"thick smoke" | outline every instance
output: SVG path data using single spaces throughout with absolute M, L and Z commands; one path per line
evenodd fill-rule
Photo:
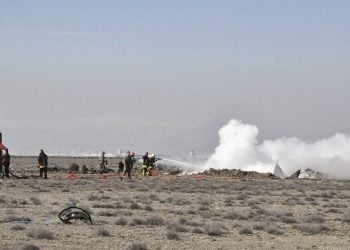
M 220 136 L 219 146 L 215 149 L 215 153 L 211 155 L 204 167 L 205 169 L 212 168 L 222 168 L 248 170 L 252 170 L 260 172 L 272 172 L 277 161 L 285 173 L 289 175 L 299 169 L 311 168 L 311 169 L 325 173 L 338 178 L 350 178 L 350 136 L 343 134 L 336 134 L 332 137 L 311 142 L 301 140 L 295 137 L 289 138 L 282 138 L 275 140 L 266 140 L 259 145 L 257 141 L 259 130 L 255 125 L 245 124 L 240 121 L 232 119 L 223 127 L 219 131 L 219 138 Z

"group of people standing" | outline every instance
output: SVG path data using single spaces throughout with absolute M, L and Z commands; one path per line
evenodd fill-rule
M 40 170 L 39 175 L 41 177 L 45 177 L 43 178 L 47 179 L 48 161 L 48 157 L 45 153 L 44 150 L 41 149 L 38 158 L 38 166 Z M 4 168 L 4 177 L 10 178 L 10 169 L 11 157 L 9 153 L 9 151 L 7 148 L 4 150 L 6 154 L 2 155 L 1 169 L 0 167 L 1 173 L 3 170 L 3 166 Z
M 123 176 L 127 175 L 130 180 L 131 176 L 132 169 L 136 160 L 135 159 L 135 154 L 128 151 L 124 159 L 124 162 L 122 161 L 119 162 L 119 168 L 118 172 L 123 174 Z M 38 163 L 39 173 L 39 177 L 47 179 L 48 165 L 48 157 L 42 148 L 37 159 Z M 152 174 L 151 170 L 154 168 L 155 159 L 154 155 L 149 156 L 147 151 L 142 158 L 143 161 L 141 174 L 144 176 L 151 176 Z M 8 148 L 4 149 L 5 153 L 2 157 L 2 161 L 0 167 L 0 172 L 2 172 L 4 166 L 4 176 L 8 178 L 10 177 L 10 166 L 11 158 Z M 104 173 L 106 170 L 107 161 L 105 157 L 105 152 L 103 151 L 100 158 L 100 174 Z M 125 166 L 125 171 L 123 170 Z
M 118 173 L 124 173 L 123 176 L 128 175 L 128 178 L 131 179 L 131 174 L 133 166 L 136 160 L 135 158 L 135 154 L 130 152 L 128 150 L 124 159 L 124 162 L 122 161 L 119 162 L 119 166 Z M 156 160 L 154 155 L 153 154 L 149 156 L 147 151 L 142 157 L 143 162 L 142 167 L 141 174 L 144 176 L 151 176 L 153 172 L 151 172 L 154 167 Z M 125 167 L 125 171 L 124 172 L 124 167 Z
M 134 157 L 135 155 L 134 153 L 130 153 L 130 151 L 127 151 L 127 153 L 124 159 L 124 162 L 122 161 L 119 162 L 119 166 L 118 173 L 123 173 L 124 171 L 124 177 L 127 173 L 129 179 L 131 179 L 131 174 L 133 166 L 135 161 Z M 100 172 L 101 174 L 106 172 L 106 169 L 107 161 L 105 157 L 105 153 L 104 150 L 101 154 L 100 159 Z M 124 170 L 124 166 L 125 168 L 125 173 Z

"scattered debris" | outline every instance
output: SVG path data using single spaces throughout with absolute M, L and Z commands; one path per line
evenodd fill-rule
M 320 172 L 312 170 L 313 169 L 308 168 L 304 170 L 301 170 L 299 175 L 298 178 L 301 179 L 324 179 L 328 177 L 324 174 Z
M 73 206 L 71 207 L 69 207 L 63 210 L 59 213 L 59 218 L 62 222 L 67 224 L 71 223 L 71 221 L 75 220 L 79 220 L 85 222 L 85 223 L 89 223 L 92 225 L 93 223 L 89 213 L 85 210 L 81 208 Z
M 306 169 L 298 170 L 289 177 L 287 178 L 290 179 L 294 179 L 298 178 L 299 179 L 325 179 L 332 178 L 326 174 L 316 171 L 313 170 L 309 168 Z
M 200 174 L 215 177 L 222 177 L 241 178 L 272 178 L 276 177 L 272 174 L 270 173 L 261 173 L 253 171 L 245 171 L 238 169 L 216 169 L 210 168 L 209 170 L 205 170 L 204 172 L 198 174 Z
M 77 173 L 78 171 L 79 173 L 79 165 L 78 165 L 74 163 L 72 164 L 71 164 L 68 170 L 68 171 Z
M 276 163 L 273 173 L 274 176 L 281 178 L 286 178 L 287 176 L 281 168 L 278 163 Z
M 86 165 L 83 165 L 79 170 L 81 171 L 78 171 L 82 174 L 88 174 L 89 171 Z
M 292 175 L 287 178 L 289 179 L 294 179 L 298 178 L 298 177 L 300 174 L 301 170 L 297 170 L 297 171 L 292 174 Z

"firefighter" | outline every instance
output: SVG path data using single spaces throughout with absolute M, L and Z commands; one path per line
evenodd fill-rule
M 11 157 L 8 151 L 8 149 L 5 149 L 5 153 L 2 157 L 2 164 L 4 167 L 4 176 L 8 178 L 9 178 L 9 173 L 10 163 Z
M 149 162 L 148 152 L 146 152 L 144 156 L 141 158 L 143 158 L 142 173 L 143 176 L 148 176 L 149 174 L 149 166 L 150 160 Z
M 120 161 L 118 167 L 119 167 L 118 172 L 118 173 L 122 173 L 124 170 L 124 165 L 123 161 Z
M 125 166 L 125 170 L 124 175 L 128 174 L 128 178 L 131 179 L 131 173 L 133 165 L 133 161 L 132 156 L 130 153 L 130 151 L 127 151 L 127 155 L 126 155 L 124 160 Z
M 47 179 L 47 175 L 48 161 L 48 157 L 45 153 L 43 149 L 41 149 L 38 157 L 38 162 L 40 170 L 40 177 L 43 177 L 43 173 L 44 174 L 44 178 Z
M 152 170 L 154 169 L 156 160 L 155 157 L 155 155 L 153 154 L 151 154 L 149 160 L 149 169 L 148 167 L 149 176 L 152 176 Z
M 104 173 L 106 170 L 107 160 L 105 158 L 105 153 L 104 150 L 101 154 L 100 159 L 100 174 Z

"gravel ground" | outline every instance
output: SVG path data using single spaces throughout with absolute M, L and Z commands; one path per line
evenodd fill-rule
M 172 177 L 167 176 L 143 177 L 136 176 L 131 180 L 121 179 L 117 174 L 101 175 L 79 175 L 74 179 L 67 179 L 66 173 L 50 173 L 48 180 L 32 178 L 23 180 L 13 178 L 0 180 L 0 234 L 1 238 L 0 249 L 349 249 L 350 241 L 349 235 L 350 227 L 350 181 L 332 180 L 299 180 L 206 178 Z M 89 211 L 94 223 L 90 225 L 77 221 L 67 225 L 57 220 L 59 211 L 71 205 L 79 206 Z M 27 160 L 26 164 L 15 163 L 13 169 L 19 172 L 27 171 L 34 166 Z M 98 164 L 97 159 L 89 159 L 91 165 Z

